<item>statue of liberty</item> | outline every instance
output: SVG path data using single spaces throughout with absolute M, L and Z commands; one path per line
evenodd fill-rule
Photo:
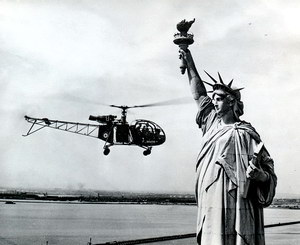
M 202 132 L 202 140 L 196 166 L 196 198 L 198 207 L 197 218 L 197 243 L 203 245 L 265 245 L 263 208 L 270 205 L 274 197 L 277 178 L 274 172 L 273 161 L 259 135 L 251 124 L 240 119 L 244 112 L 244 107 L 241 98 L 241 88 L 233 87 L 233 80 L 226 84 L 219 73 L 217 79 L 206 72 L 212 82 L 206 82 L 202 80 L 198 73 L 190 51 L 187 46 L 179 48 L 181 58 L 187 72 L 192 95 L 198 107 L 196 121 Z M 204 84 L 211 86 L 211 91 L 207 91 Z

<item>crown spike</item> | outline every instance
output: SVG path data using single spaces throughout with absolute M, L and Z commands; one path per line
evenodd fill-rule
M 225 84 L 224 83 L 219 72 L 218 71 L 218 76 L 221 84 Z
M 228 83 L 227 87 L 228 86 L 230 89 L 232 85 L 234 79 L 233 79 Z
M 233 91 L 239 91 L 245 88 L 239 88 L 237 89 L 233 89 Z
M 204 70 L 205 73 L 216 83 L 218 83 L 213 77 Z
M 212 88 L 213 86 L 214 85 L 210 83 L 203 80 L 201 81 L 205 83 L 206 83 L 206 84 L 211 86 Z

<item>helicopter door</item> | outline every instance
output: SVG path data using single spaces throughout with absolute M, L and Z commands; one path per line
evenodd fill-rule
M 129 143 L 129 125 L 127 124 L 123 124 L 121 125 L 117 125 L 116 128 L 116 142 L 121 143 Z

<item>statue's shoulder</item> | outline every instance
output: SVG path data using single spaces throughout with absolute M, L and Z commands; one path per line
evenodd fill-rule
M 254 128 L 251 123 L 243 120 L 242 120 L 238 122 L 237 121 L 236 125 L 241 127 L 250 128 L 254 129 Z
M 251 124 L 251 123 L 244 121 L 240 121 L 236 123 L 236 128 L 241 130 L 246 134 L 248 134 L 257 141 L 261 141 L 260 138 L 260 136 L 256 130 Z

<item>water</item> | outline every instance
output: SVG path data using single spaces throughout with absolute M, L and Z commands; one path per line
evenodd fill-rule
M 46 240 L 51 245 L 85 245 L 92 237 L 92 242 L 97 243 L 118 240 L 124 240 L 191 233 L 195 232 L 196 214 L 196 206 L 166 205 L 140 205 L 104 204 L 100 205 L 92 204 L 68 204 L 46 203 L 18 203 L 15 205 L 8 205 L 0 202 L 0 245 L 23 245 L 46 244 Z M 299 244 L 300 238 L 300 225 L 289 226 L 266 229 L 266 236 L 267 244 L 277 245 L 281 244 L 290 245 L 294 245 Z M 276 209 L 265 209 L 265 224 L 294 221 L 300 220 L 300 210 Z

